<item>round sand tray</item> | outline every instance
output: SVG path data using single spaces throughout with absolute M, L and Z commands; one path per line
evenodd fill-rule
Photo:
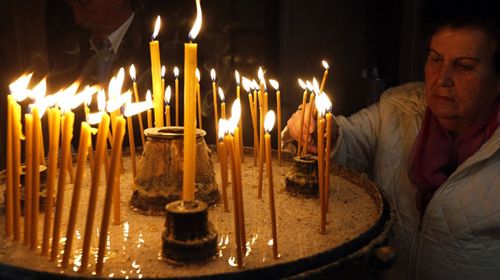
M 228 189 L 229 212 L 224 211 L 222 200 L 219 165 L 216 154 L 212 152 L 218 186 L 221 196 L 219 203 L 209 209 L 208 217 L 218 233 L 218 254 L 204 263 L 173 265 L 162 258 L 161 250 L 162 246 L 161 236 L 164 229 L 165 218 L 161 216 L 145 216 L 130 207 L 133 184 L 130 157 L 124 157 L 124 170 L 121 177 L 121 224 L 109 226 L 108 246 L 102 277 L 123 279 L 138 278 L 249 278 L 282 278 L 329 266 L 343 259 L 348 259 L 357 254 L 367 255 L 386 238 L 390 222 L 387 206 L 373 184 L 364 176 L 334 165 L 330 183 L 330 206 L 325 234 L 320 234 L 320 208 L 319 199 L 293 196 L 285 191 L 285 176 L 292 166 L 291 157 L 286 155 L 280 167 L 275 156 L 273 160 L 273 172 L 276 208 L 279 258 L 273 260 L 270 210 L 268 200 L 267 179 L 264 179 L 263 199 L 258 199 L 258 167 L 253 166 L 253 157 L 249 154 L 245 155 L 242 171 L 247 248 L 243 269 L 236 267 L 236 248 L 234 236 L 233 203 L 230 185 Z M 95 261 L 97 257 L 98 232 L 101 222 L 105 185 L 103 176 L 99 189 L 92 246 L 92 255 L 87 272 L 78 273 L 82 251 L 82 245 L 90 185 L 90 171 L 87 166 L 84 177 L 72 254 L 69 267 L 65 270 L 60 267 L 72 194 L 72 185 L 68 183 L 66 190 L 58 261 L 51 262 L 48 258 L 40 255 L 40 247 L 34 252 L 26 246 L 5 237 L 5 214 L 0 215 L 0 278 L 35 279 L 95 278 Z M 43 212 L 39 218 L 39 240 L 41 244 L 43 228 Z

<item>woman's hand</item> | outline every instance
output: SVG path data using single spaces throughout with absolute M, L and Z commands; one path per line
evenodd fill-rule
M 288 130 L 290 135 L 298 142 L 301 137 L 300 135 L 301 131 L 301 125 L 302 127 L 302 144 L 301 148 L 306 145 L 309 152 L 315 153 L 317 150 L 312 134 L 313 134 L 316 128 L 316 123 L 313 116 L 311 119 L 308 131 L 308 124 L 307 124 L 309 113 L 311 106 L 307 104 L 304 112 L 303 109 L 297 110 L 290 118 L 287 123 Z M 300 122 L 303 117 L 303 123 Z

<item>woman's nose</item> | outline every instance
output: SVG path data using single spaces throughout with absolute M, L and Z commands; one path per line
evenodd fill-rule
M 445 87 L 453 86 L 454 84 L 452 69 L 451 65 L 447 64 L 444 64 L 439 73 L 439 85 Z

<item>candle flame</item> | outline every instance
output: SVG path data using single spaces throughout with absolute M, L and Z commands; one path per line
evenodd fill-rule
M 211 79 L 214 83 L 216 80 L 216 73 L 214 68 L 212 68 L 210 72 Z
M 161 77 L 164 78 L 166 73 L 166 68 L 163 64 L 161 68 Z
M 332 103 L 330 99 L 327 94 L 323 92 L 323 94 L 325 97 L 325 107 L 327 113 L 328 111 L 328 113 L 332 111 Z
M 134 64 L 132 64 L 129 69 L 129 73 L 131 77 L 131 78 L 135 83 L 136 79 L 136 72 Z
M 31 79 L 33 75 L 33 73 L 28 73 L 30 74 L 24 74 L 22 75 L 9 85 L 9 88 L 12 95 L 17 102 L 20 102 L 27 98 L 29 94 L 29 90 L 27 88 Z
M 225 98 L 224 93 L 221 87 L 218 88 L 219 97 L 222 103 L 226 102 L 225 101 Z
M 91 125 L 97 124 L 101 121 L 103 114 L 102 112 L 94 112 L 96 113 L 92 113 L 88 114 L 86 121 Z
M 268 111 L 265 117 L 264 123 L 264 127 L 267 134 L 268 133 L 272 130 L 275 123 L 275 115 L 274 111 L 270 110 L 271 111 Z
M 234 135 L 234 133 L 238 124 L 238 120 L 236 118 L 232 117 L 227 121 L 227 133 Z
M 324 117 L 326 109 L 326 105 L 325 98 L 326 94 L 322 93 L 320 94 L 318 94 L 315 100 L 316 109 L 317 109 L 319 117 Z
M 306 88 L 306 84 L 303 80 L 299 78 L 298 81 L 299 84 L 301 88 L 305 90 Z
M 99 90 L 99 86 L 93 86 L 91 87 L 87 85 L 82 92 L 79 93 L 74 96 L 71 102 L 71 108 L 74 109 L 78 107 L 81 104 L 85 102 L 88 105 L 90 105 L 92 98 L 93 94 Z
M 242 84 L 245 91 L 250 92 L 252 88 L 252 86 L 253 86 L 251 81 L 245 77 L 242 77 Z
M 277 81 L 273 79 L 269 79 L 269 82 L 271 85 L 275 90 L 279 90 L 279 85 L 278 81 Z
M 151 102 L 152 104 L 152 95 L 150 90 L 148 88 L 146 95 L 146 100 L 147 102 Z
M 177 79 L 179 75 L 179 68 L 176 66 L 175 66 L 173 71 L 174 73 L 175 78 Z
M 313 89 L 314 91 L 317 95 L 320 94 L 320 90 L 319 85 L 316 79 L 317 78 L 313 78 Z
M 219 122 L 218 129 L 219 127 L 218 133 L 218 137 L 219 141 L 222 141 L 224 137 L 227 133 L 228 131 L 227 124 L 227 120 L 226 120 L 222 118 L 218 120 L 220 121 Z
M 231 112 L 231 119 L 233 119 L 233 117 L 236 121 L 236 123 L 238 123 L 241 116 L 241 104 L 240 99 L 237 98 L 233 103 L 232 105 Z
M 63 113 L 71 110 L 71 109 L 73 105 L 73 100 L 79 85 L 77 81 L 70 86 L 62 91 L 60 97 L 57 102 L 58 106 L 61 108 L 61 112 Z
M 196 6 L 197 14 L 195 22 L 190 32 L 189 33 L 189 40 L 192 41 L 196 38 L 201 28 L 202 20 L 202 12 L 200 2 L 200 0 L 196 0 Z
M 327 70 L 329 69 L 329 64 L 324 60 L 322 60 L 322 64 L 326 71 Z
M 125 72 L 123 67 L 121 67 L 118 72 L 116 78 L 116 85 L 115 83 L 116 89 L 115 87 L 116 92 L 116 96 L 120 95 L 121 93 L 122 87 L 124 80 L 125 76 Z
M 258 77 L 260 81 L 260 82 L 265 84 L 264 72 L 260 66 L 258 72 Z
M 144 101 L 143 102 L 129 103 L 131 102 L 127 103 L 127 104 L 124 111 L 124 115 L 125 117 L 129 117 L 140 113 L 152 108 L 153 106 L 152 102 Z
M 43 78 L 31 91 L 31 98 L 35 100 L 35 103 L 37 103 L 41 101 L 45 96 L 47 87 L 46 78 Z
M 131 93 L 129 89 L 128 91 L 121 95 L 116 98 L 108 100 L 106 107 L 106 110 L 109 112 L 113 112 L 119 109 L 124 105 L 131 102 Z
M 306 87 L 308 91 L 313 92 L 313 85 L 308 79 L 306 82 Z
M 200 75 L 201 75 L 199 70 L 200 69 L 196 68 L 195 73 L 196 79 L 197 77 L 197 79 L 199 83 L 201 78 Z
M 236 84 L 239 85 L 240 85 L 240 75 L 238 71 L 236 70 L 235 69 L 235 74 Z
M 155 40 L 156 38 L 159 33 L 159 32 L 161 25 L 161 18 L 158 14 L 155 24 L 154 31 L 152 36 L 152 40 Z
M 106 104 L 106 100 L 105 93 L 104 89 L 100 89 L 98 93 L 98 109 L 100 112 L 104 111 Z
M 170 103 L 171 95 L 171 87 L 169 86 L 168 85 L 165 91 L 165 95 L 164 99 L 167 105 Z
M 258 90 L 259 89 L 259 85 L 255 79 L 253 79 L 252 82 L 253 88 L 254 90 Z

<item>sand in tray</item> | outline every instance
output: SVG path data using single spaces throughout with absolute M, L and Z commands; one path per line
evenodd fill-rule
M 320 220 L 320 206 L 317 198 L 306 198 L 291 196 L 285 190 L 285 176 L 293 162 L 284 162 L 279 167 L 275 158 L 273 162 L 277 222 L 280 259 L 274 260 L 272 256 L 272 241 L 269 204 L 267 198 L 267 190 L 264 190 L 262 199 L 257 199 L 258 170 L 250 156 L 246 156 L 242 169 L 245 220 L 246 224 L 247 250 L 242 271 L 284 262 L 289 262 L 325 251 L 345 243 L 366 231 L 374 224 L 380 212 L 373 200 L 362 188 L 339 176 L 333 176 L 326 234 L 319 234 Z M 145 216 L 130 208 L 129 203 L 133 190 L 133 184 L 130 158 L 124 157 L 125 170 L 121 178 L 121 196 L 122 224 L 110 226 L 103 276 L 128 278 L 196 276 L 238 271 L 235 261 L 236 255 L 235 246 L 232 203 L 229 212 L 224 212 L 222 201 L 209 209 L 209 219 L 214 225 L 218 233 L 218 254 L 205 263 L 176 266 L 167 263 L 161 256 L 161 235 L 164 229 L 164 216 Z M 39 249 L 35 252 L 17 242 L 5 238 L 5 214 L 0 216 L 0 263 L 21 267 L 32 270 L 73 275 L 82 275 L 77 272 L 79 266 L 90 184 L 90 169 L 85 172 L 77 222 L 70 265 L 65 271 L 57 263 L 39 255 Z M 103 177 L 99 189 L 92 247 L 92 254 L 96 256 L 90 259 L 90 266 L 84 275 L 94 275 L 97 254 L 98 234 L 102 212 L 105 185 Z M 65 207 L 61 231 L 65 234 L 73 186 L 68 183 L 65 195 Z M 221 188 L 219 164 L 216 155 L 212 153 L 218 187 Z M 60 241 L 59 263 L 62 256 L 65 239 L 63 235 Z M 229 185 L 228 190 L 228 199 L 232 202 L 232 193 Z M 39 228 L 43 229 L 43 220 L 41 216 Z M 267 189 L 267 179 L 263 186 Z M 41 241 L 42 229 L 39 232 Z

